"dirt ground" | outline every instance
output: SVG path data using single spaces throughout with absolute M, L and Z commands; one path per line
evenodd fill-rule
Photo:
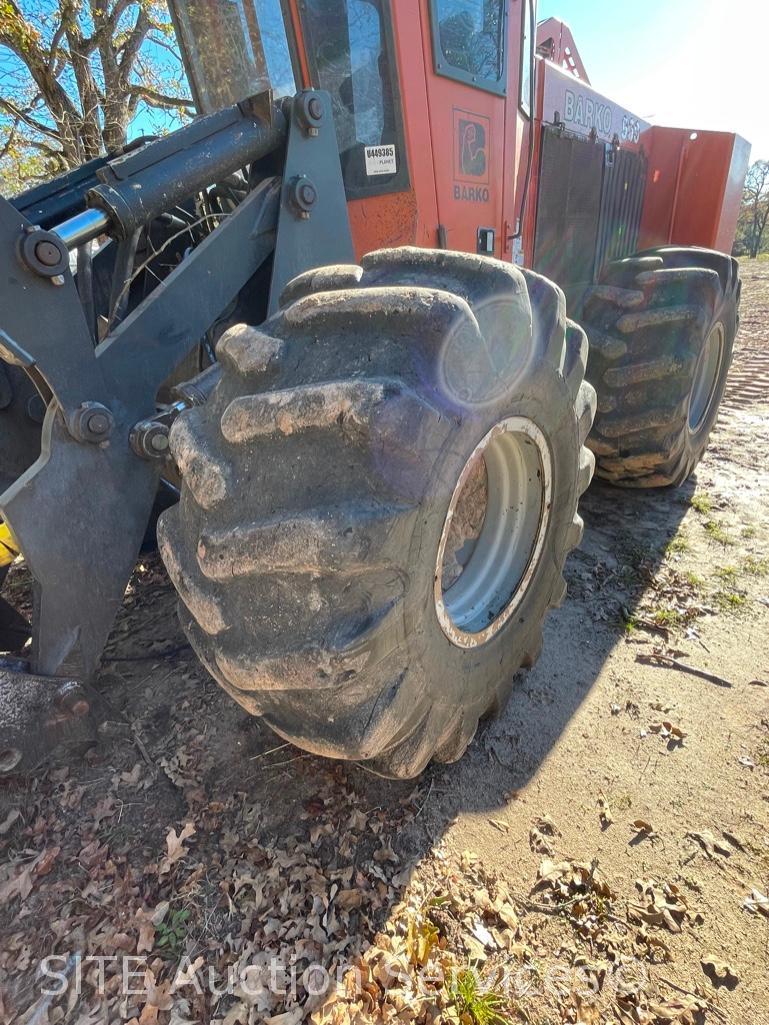
M 33 776 L 0 783 L 0 1017 L 7 1022 L 269 1023 L 454 1022 L 462 1025 L 686 1022 L 769 1023 L 769 408 L 769 262 L 743 264 L 742 322 L 729 388 L 709 451 L 695 478 L 679 491 L 638 493 L 593 484 L 584 500 L 585 540 L 567 564 L 568 600 L 548 619 L 543 657 L 519 682 L 502 718 L 485 726 L 459 764 L 432 767 L 416 783 L 389 783 L 354 765 L 324 762 L 283 743 L 234 705 L 200 667 L 176 624 L 173 593 L 156 558 L 147 559 L 136 573 L 93 696 L 97 724 L 92 735 L 67 744 Z M 312 973 L 337 967 L 341 983 L 330 988 Z

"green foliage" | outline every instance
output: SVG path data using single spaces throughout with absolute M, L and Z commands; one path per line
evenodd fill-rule
M 187 935 L 188 921 L 190 917 L 190 911 L 186 909 L 176 909 L 169 912 L 167 918 L 157 926 L 156 931 L 155 945 L 158 951 L 178 957 L 184 949 L 184 943 Z
M 447 982 L 446 988 L 454 1010 L 460 1021 L 468 1021 L 476 1025 L 509 1025 L 510 1019 L 503 1013 L 507 1002 L 503 995 L 490 988 L 483 988 L 476 972 L 471 967 L 451 974 Z
M 748 555 L 743 562 L 743 569 L 745 573 L 754 576 L 763 576 L 769 573 L 769 559 L 758 559 Z
M 688 551 L 690 546 L 687 538 L 684 534 L 679 532 L 668 543 L 665 550 L 666 555 L 671 555 L 682 554 Z
M 726 531 L 720 523 L 714 519 L 710 519 L 705 522 L 704 527 L 711 539 L 724 546 L 730 546 L 734 543 Z
M 738 571 L 736 566 L 726 566 L 716 570 L 716 576 L 717 576 L 728 584 L 734 584 L 738 578 Z
M 748 599 L 744 593 L 732 590 L 722 590 L 715 593 L 713 597 L 718 607 L 724 611 L 737 611 L 742 609 L 746 606 Z
M 695 510 L 703 515 L 709 514 L 712 510 L 713 506 L 712 501 L 708 495 L 702 492 L 698 492 L 692 496 L 690 504 Z
M 762 254 L 769 252 L 769 170 L 769 161 L 759 160 L 754 162 L 748 170 L 744 186 L 733 251 L 735 255 L 755 258 Z

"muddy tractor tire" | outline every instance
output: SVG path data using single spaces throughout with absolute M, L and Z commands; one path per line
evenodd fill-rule
M 563 293 L 546 279 L 488 258 L 408 248 L 371 253 L 357 266 L 333 266 L 306 273 L 287 285 L 279 312 L 258 329 L 242 325 L 228 330 L 217 347 L 223 376 L 207 406 L 184 413 L 172 428 L 171 445 L 183 478 L 181 503 L 159 520 L 160 549 L 180 597 L 180 615 L 191 642 L 209 671 L 246 710 L 262 717 L 281 736 L 318 755 L 365 761 L 372 770 L 394 777 L 417 776 L 430 760 L 458 760 L 472 739 L 480 717 L 503 707 L 518 669 L 532 664 L 540 651 L 544 615 L 564 597 L 563 564 L 583 532 L 576 505 L 592 474 L 594 458 L 584 445 L 596 409 L 593 388 L 583 381 L 588 347 L 583 330 L 566 320 Z
M 597 390 L 598 404 L 595 423 L 588 444 L 596 456 L 596 475 L 623 487 L 656 487 L 682 484 L 692 473 L 706 449 L 725 388 L 738 321 L 740 285 L 737 260 L 723 254 L 704 249 L 667 246 L 608 264 L 598 285 L 587 294 L 580 319 L 589 338 L 588 378 Z

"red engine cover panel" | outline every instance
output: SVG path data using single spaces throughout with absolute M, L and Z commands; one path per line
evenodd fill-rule
M 668 243 L 703 246 L 729 252 L 733 243 L 743 184 L 750 154 L 750 145 L 738 135 L 723 132 L 701 131 L 654 126 L 641 133 L 641 143 L 648 156 L 648 174 L 638 247 L 645 248 Z

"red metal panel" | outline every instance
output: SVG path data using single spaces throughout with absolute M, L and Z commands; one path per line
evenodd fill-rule
M 496 255 L 500 255 L 503 216 L 502 203 L 505 132 L 505 97 L 443 75 L 436 74 L 433 65 L 433 50 L 429 4 L 424 0 L 421 4 L 423 20 L 423 59 L 427 74 L 430 137 L 438 204 L 438 218 L 445 231 L 448 249 L 476 252 L 478 227 L 494 228 L 496 233 Z M 423 130 L 423 146 L 427 143 Z
M 743 187 L 750 159 L 751 145 L 740 136 L 735 136 L 731 159 L 726 179 L 722 202 L 720 222 L 714 248 L 724 252 L 730 252 L 733 244 L 742 198 Z
M 750 147 L 743 139 L 731 133 L 689 130 L 655 126 L 642 133 L 641 142 L 648 155 L 648 174 L 639 245 L 643 248 L 670 243 L 705 246 L 728 252 L 732 245 Z
M 423 27 L 426 22 L 426 4 L 417 4 L 412 0 L 391 0 L 393 24 L 410 180 L 410 188 L 402 192 L 350 201 L 348 205 L 354 245 L 357 257 L 382 246 L 413 245 L 432 247 L 438 246 L 438 207 L 436 195 L 436 178 L 429 138 L 431 114 L 428 108 L 427 78 L 433 63 L 425 64 L 429 51 L 429 39 L 423 44 Z
M 546 59 L 555 65 L 567 71 L 574 77 L 589 85 L 590 81 L 581 58 L 571 31 L 568 25 L 559 19 L 551 17 L 537 24 L 537 47 L 540 52 L 545 52 Z

